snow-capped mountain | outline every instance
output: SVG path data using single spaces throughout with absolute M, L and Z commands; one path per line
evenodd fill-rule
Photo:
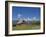
M 28 17 L 26 18 L 19 14 L 18 15 L 17 19 L 15 19 L 14 23 L 17 24 L 24 24 L 22 23 L 31 24 L 33 20 L 34 22 L 35 20 L 35 22 L 40 20 L 35 17 L 30 18 Z

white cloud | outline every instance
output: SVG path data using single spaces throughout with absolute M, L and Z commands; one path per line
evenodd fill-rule
M 36 20 L 36 17 L 33 17 L 33 20 Z
M 32 20 L 38 21 L 39 19 L 35 17 L 34 16 Z
M 22 15 L 20 14 L 19 14 L 17 15 L 19 19 Z
M 28 17 L 27 19 L 29 20 L 33 20 L 32 19 Z

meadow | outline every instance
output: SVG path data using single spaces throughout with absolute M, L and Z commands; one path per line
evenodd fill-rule
M 20 25 L 13 26 L 13 30 L 29 30 L 40 29 L 40 25 L 33 24 L 31 25 L 22 24 Z

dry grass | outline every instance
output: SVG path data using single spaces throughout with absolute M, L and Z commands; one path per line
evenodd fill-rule
M 31 30 L 34 29 L 32 30 L 36 29 L 40 29 L 40 25 L 29 25 L 21 24 L 23 25 L 19 25 L 13 26 L 13 30 Z

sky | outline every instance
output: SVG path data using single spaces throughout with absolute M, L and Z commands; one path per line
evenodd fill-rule
M 38 7 L 23 7 L 13 6 L 12 9 L 12 19 L 14 20 L 21 17 L 27 18 L 27 17 L 32 18 L 36 19 L 34 18 L 39 19 L 40 19 L 40 8 Z

